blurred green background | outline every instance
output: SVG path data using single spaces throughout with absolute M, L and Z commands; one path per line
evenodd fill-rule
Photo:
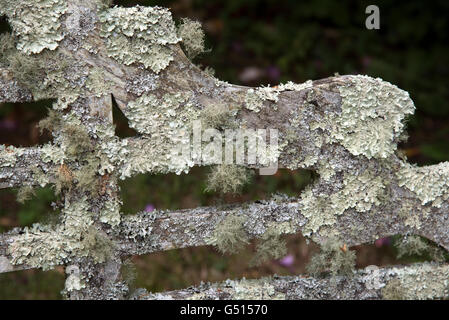
M 169 0 L 163 1 L 114 1 L 118 6 L 157 5 L 171 8 L 174 18 L 188 17 L 202 22 L 206 35 L 206 44 L 211 51 L 200 56 L 193 62 L 204 67 L 213 67 L 216 78 L 240 85 L 273 85 L 287 81 L 301 82 L 340 74 L 364 74 L 382 78 L 409 92 L 418 110 L 408 121 L 409 140 L 400 146 L 412 163 L 423 165 L 449 160 L 449 35 L 449 1 L 309 1 L 287 0 L 282 1 L 234 0 Z M 305 272 L 305 264 L 318 247 L 306 243 L 300 235 L 288 237 L 288 259 L 268 262 L 258 267 L 249 267 L 248 263 L 254 252 L 254 242 L 240 254 L 222 255 L 212 247 L 189 248 L 131 258 L 137 274 L 133 286 L 146 288 L 150 291 L 172 290 L 198 284 L 202 281 L 219 281 L 229 278 L 251 278 L 274 274 L 297 274 Z M 132 213 L 153 207 L 159 209 L 174 209 L 233 202 L 249 201 L 266 198 L 276 191 L 297 196 L 310 180 L 311 172 L 281 170 L 274 176 L 255 176 L 249 185 L 237 196 L 203 192 L 208 168 L 196 168 L 188 175 L 142 175 L 124 181 L 121 186 L 123 195 L 125 213 Z M 27 104 L 0 104 L 0 144 L 30 146 L 46 142 L 51 137 L 39 135 L 36 124 L 46 116 L 46 109 L 51 106 L 51 100 Z M 0 274 L 0 299 L 59 299 L 64 281 L 63 268 L 45 272 L 33 270 Z M 36 198 L 20 206 L 15 199 L 16 189 L 0 190 L 0 232 L 50 219 L 54 213 L 50 204 L 56 199 L 50 188 L 39 189 Z M 383 239 L 375 243 L 351 248 L 357 251 L 357 267 L 373 264 L 382 265 L 426 260 L 425 256 L 406 257 L 398 260 L 391 239 Z M 380 6 L 381 30 L 366 30 L 365 25 L 365 7 L 371 3 Z M 122 115 L 115 113 L 117 132 L 121 135 L 131 134 Z M 1 18 L 0 32 L 9 32 L 6 20 Z

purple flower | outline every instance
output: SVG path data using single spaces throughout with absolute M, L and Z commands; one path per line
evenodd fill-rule
M 391 238 L 389 237 L 385 237 L 387 238 L 381 238 L 376 240 L 375 242 L 375 246 L 379 248 L 383 246 L 388 246 L 391 242 Z
M 293 264 L 295 259 L 293 255 L 291 254 L 288 255 L 279 260 L 279 264 L 283 266 L 284 267 L 291 267 Z
M 152 212 L 154 209 L 155 211 L 155 209 L 154 205 L 150 204 L 147 204 L 145 208 L 145 212 Z

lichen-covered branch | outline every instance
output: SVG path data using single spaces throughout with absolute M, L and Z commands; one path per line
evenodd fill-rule
M 300 232 L 319 243 L 323 243 L 329 239 L 335 239 L 350 246 L 374 242 L 376 239 L 398 234 L 417 234 L 432 240 L 446 249 L 449 249 L 449 240 L 447 231 L 449 227 L 447 210 L 432 209 L 425 215 L 420 214 L 418 201 L 410 199 L 401 201 L 410 201 L 416 208 L 401 214 L 402 207 L 401 202 L 382 206 L 374 206 L 362 214 L 354 209 L 347 210 L 343 213 L 332 216 L 328 214 L 328 219 L 335 219 L 332 223 L 328 220 L 322 221 L 313 219 L 323 219 L 323 216 L 307 217 L 303 199 L 277 196 L 271 199 L 240 205 L 231 205 L 220 207 L 205 207 L 175 211 L 157 211 L 124 217 L 115 236 L 119 243 L 123 255 L 130 254 L 141 254 L 184 247 L 219 244 L 223 240 L 217 232 L 229 217 L 239 217 L 247 239 L 259 238 L 269 229 L 275 229 L 280 234 L 290 234 Z M 325 214 L 326 204 L 318 209 L 324 210 L 316 214 Z M 323 223 L 323 227 L 314 229 L 314 224 Z M 319 189 L 318 185 L 311 190 Z
M 380 268 L 374 266 L 370 266 L 356 272 L 351 276 L 340 276 L 320 278 L 314 278 L 302 276 L 275 277 L 249 280 L 245 279 L 239 280 L 227 280 L 223 282 L 214 284 L 206 283 L 180 290 L 158 293 L 149 293 L 143 289 L 136 290 L 131 299 L 140 300 L 174 300 L 178 299 L 185 300 L 257 300 L 261 299 L 315 300 L 329 299 L 336 300 L 360 300 L 385 299 L 389 300 L 420 299 L 446 299 L 449 295 L 448 265 L 426 264 L 414 264 L 416 265 Z

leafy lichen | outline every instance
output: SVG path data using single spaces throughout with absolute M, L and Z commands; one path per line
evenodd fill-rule
M 314 194 L 312 186 L 308 186 L 301 195 L 302 214 L 309 219 L 303 230 L 304 236 L 309 236 L 313 233 L 318 232 L 322 226 L 331 225 L 337 221 L 337 217 L 343 214 L 347 209 L 354 208 L 357 212 L 362 213 L 369 211 L 372 207 L 381 203 L 379 198 L 382 194 L 385 187 L 382 179 L 383 178 L 367 169 L 363 173 L 357 174 L 345 173 L 343 179 L 342 188 L 338 191 L 333 193 L 329 196 Z
M 106 40 L 106 44 L 109 56 L 126 65 L 137 63 L 141 63 L 148 68 L 157 73 L 166 68 L 173 59 L 172 50 L 170 46 L 180 41 L 176 33 L 176 28 L 168 9 L 157 7 L 148 7 L 137 6 L 130 8 L 125 8 L 115 7 L 102 11 L 99 15 L 99 19 L 102 24 L 101 35 Z
M 398 140 L 404 128 L 402 121 L 407 114 L 413 114 L 415 107 L 407 92 L 402 90 L 391 84 L 378 78 L 374 79 L 367 76 L 350 76 L 348 83 L 339 87 L 340 94 L 342 98 L 341 111 L 337 116 L 330 115 L 326 122 L 330 129 L 330 138 L 328 142 L 339 142 L 354 155 L 364 155 L 368 158 L 388 158 L 396 149 Z
M 400 169 L 396 174 L 400 186 L 403 186 L 416 194 L 417 197 L 421 200 L 423 205 L 430 203 L 435 207 L 440 208 L 442 204 L 449 200 L 449 181 L 447 178 L 449 175 L 449 162 L 438 163 L 440 164 L 423 167 L 417 167 L 413 165 L 404 163 Z
M 4 0 L 0 0 L 0 15 L 6 14 L 9 22 L 14 32 L 18 38 L 17 49 L 27 54 L 34 54 L 39 53 L 45 49 L 55 50 L 58 46 L 58 44 L 64 37 L 61 28 L 61 17 L 67 10 L 67 2 L 63 0 L 18 0 L 14 1 Z

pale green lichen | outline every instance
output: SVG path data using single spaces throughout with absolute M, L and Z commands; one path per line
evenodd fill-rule
M 225 253 L 236 253 L 249 243 L 249 236 L 244 229 L 244 225 L 246 221 L 246 217 L 233 214 L 229 214 L 224 220 L 217 224 L 212 236 L 208 243 L 213 244 L 218 248 L 220 252 Z
M 341 112 L 337 115 L 333 114 L 328 116 L 325 122 L 330 132 L 329 143 L 336 142 L 340 143 L 354 155 L 364 155 L 368 158 L 387 158 L 396 150 L 398 140 L 404 128 L 402 121 L 407 114 L 413 114 L 415 107 L 407 92 L 402 90 L 391 84 L 378 78 L 374 79 L 370 77 L 357 75 L 348 77 L 350 81 L 339 87 L 340 94 L 342 98 Z
M 39 53 L 45 49 L 54 50 L 58 47 L 58 43 L 64 38 L 60 23 L 61 17 L 67 10 L 67 2 L 63 0 L 17 0 L 13 1 L 7 0 L 0 0 L 0 15 L 7 15 L 8 21 L 18 38 L 17 49 L 27 54 L 34 54 Z
M 198 55 L 204 52 L 205 50 L 204 40 L 205 36 L 200 22 L 191 20 L 187 18 L 183 18 L 178 28 L 178 35 L 182 40 L 186 52 L 189 59 L 194 59 Z
M 269 282 L 273 280 L 270 278 L 252 279 L 248 280 L 244 278 L 240 280 L 229 280 L 229 279 L 218 285 L 223 293 L 227 293 L 231 294 L 232 299 L 237 300 L 258 300 L 263 299 L 278 300 L 282 300 L 286 299 L 286 294 L 281 292 L 277 291 L 272 283 Z M 189 300 L 199 300 L 207 298 L 207 290 L 206 292 L 194 294 L 189 297 Z
M 382 194 L 385 187 L 381 177 L 365 169 L 365 171 L 358 175 L 348 173 L 344 173 L 343 188 L 337 192 L 335 192 L 329 196 L 316 196 L 313 192 L 312 187 L 308 186 L 301 195 L 302 214 L 309 219 L 304 227 L 303 232 L 304 236 L 309 236 L 313 233 L 315 233 L 323 226 L 329 226 L 335 223 L 339 215 L 343 214 L 346 210 L 351 208 L 356 210 L 357 212 L 362 213 L 369 211 L 373 206 L 381 203 L 379 198 Z
M 92 92 L 95 96 L 100 97 L 110 93 L 111 92 L 112 82 L 109 80 L 105 78 L 105 74 L 104 70 L 96 67 L 95 67 L 90 71 L 89 76 L 86 82 L 86 88 Z
M 106 40 L 106 44 L 109 56 L 126 65 L 134 63 L 141 63 L 148 68 L 157 73 L 166 68 L 173 59 L 172 50 L 170 46 L 180 41 L 176 33 L 176 28 L 168 9 L 157 7 L 148 7 L 137 6 L 130 8 L 126 8 L 116 7 L 102 11 L 99 15 L 99 19 L 102 24 L 101 35 Z
M 104 207 L 100 212 L 100 221 L 104 223 L 106 223 L 112 226 L 116 226 L 120 223 L 121 219 L 120 208 L 122 203 L 117 199 L 113 199 L 115 200 L 107 201 L 104 206 Z
M 193 126 L 193 121 L 198 119 L 200 115 L 200 108 L 190 101 L 190 93 L 166 94 L 160 98 L 152 94 L 145 94 L 134 101 L 130 102 L 124 112 L 129 121 L 130 126 L 142 134 L 151 135 L 139 148 L 127 146 L 127 141 L 116 141 L 110 140 L 102 149 L 113 164 L 121 166 L 121 179 L 128 177 L 136 173 L 153 172 L 174 172 L 178 174 L 188 171 L 194 164 L 189 149 L 186 154 L 179 149 L 185 146 L 190 146 L 190 137 Z
M 417 255 L 419 256 L 428 255 L 432 261 L 443 262 L 446 260 L 446 254 L 444 250 L 434 244 L 432 244 L 427 240 L 415 235 L 406 236 L 401 239 L 394 244 L 397 249 L 397 257 L 400 258 L 407 256 Z
M 39 54 L 29 56 L 19 51 L 15 50 L 8 53 L 4 59 L 9 70 L 11 70 L 18 82 L 27 87 L 33 94 L 35 100 L 48 99 L 58 96 L 63 96 L 67 97 L 79 95 L 82 89 L 82 85 L 85 80 L 83 74 L 83 70 L 79 62 L 73 61 L 59 51 L 52 52 L 47 50 Z
M 404 163 L 396 174 L 399 182 L 399 186 L 403 186 L 416 194 L 416 195 L 421 201 L 423 205 L 430 203 L 435 207 L 440 208 L 442 204 L 448 201 L 449 197 L 449 179 L 447 178 L 449 175 L 449 162 L 444 162 L 436 165 L 421 167 L 417 167 L 413 165 Z
M 229 106 L 225 104 L 213 104 L 204 108 L 201 112 L 200 119 L 201 117 L 201 123 L 204 129 L 212 128 L 219 129 L 231 127 L 235 127 L 233 117 L 237 113 L 238 108 L 233 106 Z
M 383 287 L 381 291 L 382 297 L 385 300 L 404 300 L 405 294 L 404 289 L 401 285 L 401 282 L 397 279 L 392 279 Z

